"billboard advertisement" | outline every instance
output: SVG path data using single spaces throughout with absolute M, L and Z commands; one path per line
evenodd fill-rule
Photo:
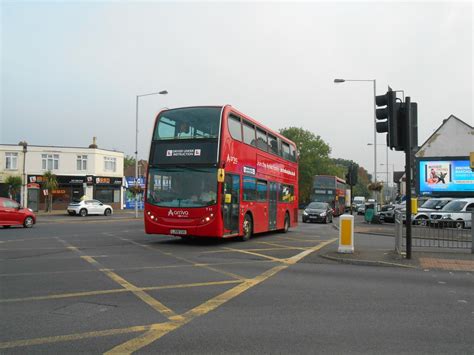
M 418 161 L 418 173 L 419 182 L 418 186 L 420 194 L 437 194 L 442 193 L 446 195 L 450 193 L 470 195 L 474 194 L 474 173 L 471 169 L 469 159 L 465 158 L 461 159 L 455 158 L 448 158 L 441 160 L 435 160 L 424 159 Z

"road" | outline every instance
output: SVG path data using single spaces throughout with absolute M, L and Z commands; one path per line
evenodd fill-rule
M 235 240 L 215 241 L 185 241 L 171 237 L 144 235 L 142 221 L 127 217 L 69 217 L 59 216 L 40 221 L 33 229 L 13 228 L 0 230 L 0 312 L 2 319 L 0 330 L 0 353 L 186 353 L 201 354 L 247 353 L 472 353 L 474 349 L 472 333 L 474 326 L 474 278 L 472 273 L 340 264 L 321 258 L 318 254 L 329 247 L 334 249 L 337 232 L 331 225 L 302 224 L 286 233 L 267 233 L 243 243 Z M 385 248 L 390 243 L 381 236 L 372 240 Z

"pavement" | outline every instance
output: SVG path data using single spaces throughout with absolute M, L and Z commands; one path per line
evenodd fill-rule
M 411 259 L 407 259 L 405 252 L 399 253 L 395 251 L 394 228 L 394 224 L 378 225 L 368 224 L 364 222 L 356 221 L 354 228 L 354 253 L 339 253 L 337 242 L 328 246 L 319 253 L 319 256 L 329 260 L 356 265 L 398 267 L 431 270 L 465 271 L 474 272 L 474 255 L 470 249 L 422 248 L 412 248 L 412 252 Z M 338 220 L 332 225 L 335 229 L 339 230 Z
M 69 217 L 68 212 L 67 214 L 66 209 L 63 209 L 59 210 L 53 210 L 49 212 L 44 212 L 46 211 L 42 210 L 35 212 L 36 216 L 41 217 L 55 216 L 59 216 L 63 215 Z M 131 209 L 125 209 L 121 210 L 119 209 L 114 209 L 113 214 L 114 215 L 135 215 L 135 210 Z M 139 210 L 138 212 L 140 216 L 144 212 Z

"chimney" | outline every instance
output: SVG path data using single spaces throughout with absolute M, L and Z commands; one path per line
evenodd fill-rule
M 96 143 L 96 137 L 93 137 L 93 142 L 90 146 L 89 144 L 89 148 L 93 149 L 97 149 L 98 147 Z

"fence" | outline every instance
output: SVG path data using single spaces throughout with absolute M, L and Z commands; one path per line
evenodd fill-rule
M 471 215 L 471 221 L 465 224 L 456 223 L 456 221 L 448 221 L 442 220 L 427 222 L 426 225 L 412 225 L 412 248 L 438 248 L 461 249 L 470 249 L 474 254 L 474 228 L 472 228 L 472 222 L 474 219 L 474 212 L 465 212 Z M 404 225 L 401 212 L 395 213 L 395 249 L 400 253 L 406 245 L 406 228 Z

